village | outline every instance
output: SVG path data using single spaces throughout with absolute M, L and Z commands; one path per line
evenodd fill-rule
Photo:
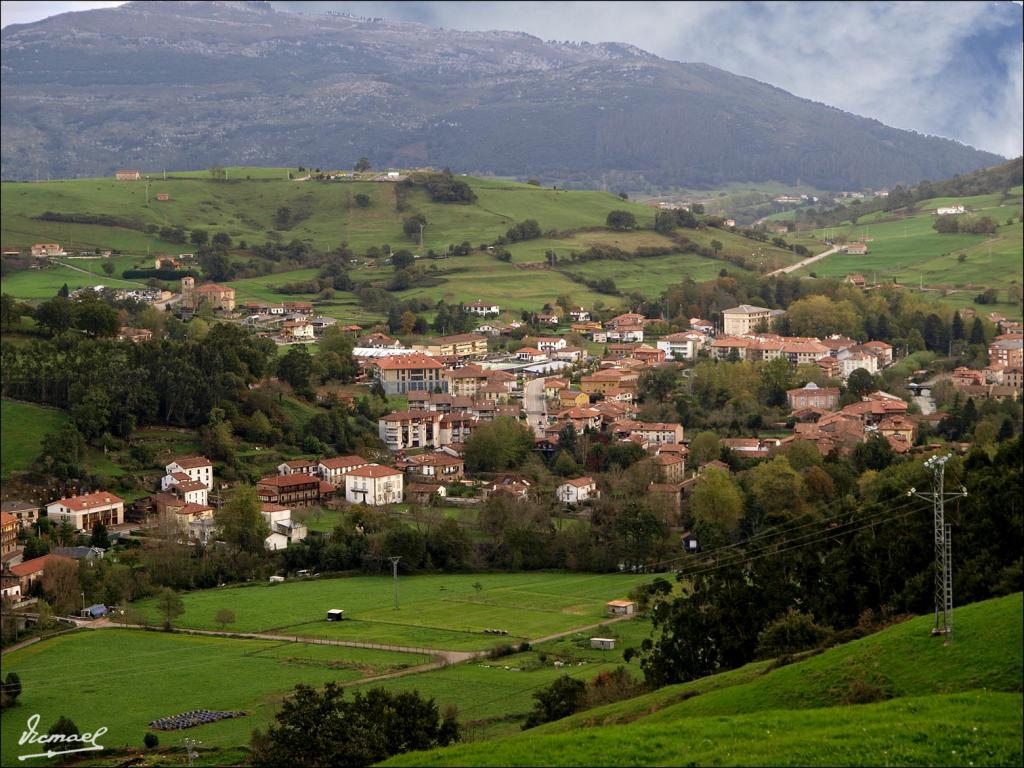
M 689 441 L 681 424 L 638 420 L 639 382 L 646 372 L 662 370 L 686 376 L 686 366 L 700 360 L 768 362 L 785 359 L 793 372 L 811 367 L 835 386 L 820 386 L 812 381 L 786 391 L 787 423 L 767 437 L 721 437 L 720 446 L 740 460 L 768 459 L 798 442 L 813 445 L 822 456 L 845 455 L 877 435 L 898 455 L 931 450 L 918 440 L 921 425 L 934 425 L 944 416 L 927 403 L 937 381 L 907 383 L 914 402 L 875 389 L 841 405 L 841 392 L 855 375 L 872 377 L 900 360 L 886 341 L 857 341 L 836 335 L 819 338 L 781 336 L 766 330 L 786 313 L 745 304 L 722 311 L 721 325 L 691 317 L 688 328 L 652 337 L 648 329 L 665 323 L 630 311 L 599 321 L 582 306 L 535 315 L 533 327 L 544 328 L 544 336 L 522 336 L 514 350 L 492 350 L 489 341 L 524 328 L 524 322 L 507 318 L 499 302 L 479 300 L 463 304 L 464 311 L 481 318 L 475 332 L 436 337 L 408 346 L 382 332 L 349 325 L 341 329 L 351 336 L 360 385 L 404 400 L 408 405 L 378 418 L 378 436 L 389 456 L 374 461 L 360 456 L 312 456 L 283 462 L 254 485 L 269 532 L 263 544 L 268 551 L 282 550 L 308 537 L 307 526 L 292 513 L 310 507 L 477 504 L 496 494 L 522 499 L 546 493 L 569 515 L 586 517 L 605 480 L 579 472 L 543 489 L 515 473 L 475 478 L 465 467 L 466 442 L 479 426 L 503 417 L 525 425 L 534 433 L 534 451 L 545 458 L 558 454 L 561 439 L 585 436 L 640 449 L 654 472 L 646 493 L 669 511 L 674 525 L 681 525 L 687 498 L 709 469 L 730 473 L 734 468 L 719 459 L 689 462 Z M 87 537 L 99 523 L 113 537 L 135 530 L 161 530 L 184 543 L 207 545 L 216 538 L 215 516 L 226 487 L 216 482 L 213 462 L 201 455 L 172 459 L 153 494 L 129 504 L 103 488 L 45 503 L 46 518 Z M 312 316 L 312 303 L 236 304 L 233 289 L 183 278 L 179 311 L 194 313 L 207 303 L 219 317 L 256 328 L 275 322 L 276 330 L 257 330 L 281 343 L 313 343 L 333 321 Z M 966 401 L 1021 399 L 1024 325 L 991 315 L 999 331 L 988 346 L 989 365 L 976 369 L 960 366 L 945 378 Z M 40 510 L 27 502 L 3 502 L 3 595 L 16 600 L 26 594 L 54 558 L 103 556 L 94 546 L 66 547 L 34 559 L 23 560 L 17 534 L 38 522 Z M 150 342 L 151 332 L 123 326 L 117 338 L 130 343 Z M 699 541 L 678 527 L 686 551 L 699 551 Z M 472 499 L 447 498 L 452 487 L 472 489 Z M 967 308 L 965 321 L 978 314 Z

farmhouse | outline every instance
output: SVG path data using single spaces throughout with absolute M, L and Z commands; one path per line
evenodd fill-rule
M 868 253 L 868 247 L 866 243 L 862 242 L 852 242 L 843 247 L 843 249 L 847 254 L 856 255 L 864 255 Z
M 117 170 L 115 173 L 116 180 L 128 181 L 129 180 L 141 180 L 141 173 L 137 170 Z
M 477 301 L 469 303 L 463 305 L 465 311 L 474 315 L 483 316 L 496 315 L 500 314 L 500 306 L 491 302 L 485 302 L 477 299 Z
M 170 201 L 170 197 L 169 193 L 157 193 L 156 200 L 162 202 Z
M 291 508 L 271 503 L 263 503 L 261 507 L 261 513 L 268 525 L 270 532 L 264 541 L 264 545 L 267 550 L 276 551 L 285 548 L 306 538 L 308 534 L 307 525 L 291 519 Z
M 569 480 L 567 480 L 556 488 L 556 496 L 561 503 L 570 504 L 578 504 L 596 497 L 598 493 L 595 481 L 589 477 L 583 477 Z
M 176 524 L 179 530 L 186 535 L 191 535 L 196 528 L 196 524 L 202 525 L 206 520 L 212 523 L 214 515 L 213 508 L 204 503 L 187 503 L 174 509 L 173 512 Z
M 46 505 L 47 516 L 58 524 L 67 519 L 76 530 L 88 532 L 98 523 L 103 523 L 107 528 L 124 523 L 124 501 L 110 492 L 97 492 L 78 496 L 63 498 Z
M 59 561 L 74 563 L 72 559 L 52 553 L 23 562 L 10 568 L 9 573 L 18 578 L 22 595 L 27 595 L 32 585 L 43 577 L 45 570 L 50 564 Z
M 464 473 L 464 460 L 443 451 L 411 456 L 399 464 L 412 479 L 445 482 L 453 482 L 462 478 Z
M 410 482 L 405 489 L 406 500 L 410 503 L 426 506 L 431 504 L 436 498 L 445 499 L 447 492 L 445 486 L 439 483 L 433 482 Z
M 161 490 L 167 490 L 169 486 L 178 482 L 172 477 L 176 473 L 183 473 L 191 480 L 203 482 L 208 490 L 212 490 L 213 472 L 212 462 L 204 456 L 178 457 L 165 467 L 166 474 L 161 482 Z
M 297 474 L 314 475 L 318 475 L 318 465 L 311 461 L 304 459 L 284 461 L 276 467 L 279 476 L 285 476 Z
M 315 330 L 314 325 L 310 322 L 302 320 L 287 320 L 282 325 L 282 334 L 287 338 L 299 340 L 312 340 L 315 336 Z
M 64 250 L 58 243 L 40 243 L 31 245 L 31 255 L 34 257 L 47 257 L 62 256 L 66 254 Z
M 955 205 L 939 207 L 936 210 L 936 215 L 938 216 L 957 215 L 965 213 L 965 207 L 961 204 L 953 204 Z
M 256 483 L 257 494 L 261 502 L 292 506 L 304 506 L 317 505 L 332 498 L 335 488 L 329 483 L 322 481 L 318 477 L 302 474 L 266 477 Z
M 401 502 L 403 498 L 403 473 L 395 468 L 372 464 L 352 471 L 345 475 L 345 497 L 348 502 L 378 506 Z

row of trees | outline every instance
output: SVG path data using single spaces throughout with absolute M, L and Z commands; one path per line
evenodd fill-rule
M 908 487 L 928 487 L 928 473 L 919 461 L 904 461 L 834 483 L 830 504 L 814 509 L 802 504 L 793 472 L 775 466 L 769 476 L 752 475 L 749 482 L 763 486 L 739 527 L 743 538 L 729 544 L 727 556 L 716 544 L 684 567 L 678 578 L 690 586 L 682 596 L 655 597 L 653 613 L 656 635 L 638 650 L 648 682 L 657 685 L 685 681 L 744 664 L 761 654 L 804 650 L 828 638 L 843 639 L 871 629 L 887 615 L 929 613 L 932 606 L 933 552 L 931 508 L 905 499 Z M 979 448 L 947 465 L 947 481 L 967 486 L 968 496 L 946 510 L 957 541 L 953 556 L 954 592 L 965 603 L 1022 590 L 1022 570 L 1021 443 L 1019 439 L 1001 444 L 995 453 Z M 827 462 L 823 467 L 832 481 L 842 480 Z M 802 481 L 805 486 L 813 482 L 805 471 Z

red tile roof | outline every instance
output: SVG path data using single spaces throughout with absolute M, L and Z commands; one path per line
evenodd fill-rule
M 72 559 L 61 555 L 51 553 L 37 558 L 32 559 L 11 567 L 10 572 L 14 575 L 20 577 L 27 576 L 44 570 L 47 565 L 57 560 L 61 560 L 69 562 L 74 562 Z
M 390 467 L 374 464 L 354 470 L 347 476 L 373 478 L 379 478 L 393 476 L 400 476 L 403 474 L 398 470 Z
M 112 504 L 124 503 L 122 499 L 115 495 L 109 492 L 97 492 L 78 496 L 60 499 L 54 503 L 58 503 L 66 507 L 72 511 L 86 511 L 92 508 L 111 505 Z
M 349 467 L 356 467 L 371 463 L 360 456 L 355 455 L 323 459 L 321 459 L 319 464 L 329 469 L 341 469 Z

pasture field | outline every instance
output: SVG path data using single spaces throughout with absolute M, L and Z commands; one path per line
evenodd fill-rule
M 614 281 L 617 289 L 624 293 L 638 292 L 649 298 L 656 298 L 669 287 L 679 283 L 688 277 L 696 281 L 703 281 L 715 279 L 722 268 L 735 272 L 743 272 L 741 268 L 732 263 L 705 258 L 695 254 L 672 254 L 665 256 L 628 260 L 600 260 L 566 265 L 561 267 L 566 271 L 594 280 L 609 278 Z
M 507 310 L 518 314 L 522 310 L 538 310 L 546 303 L 553 304 L 559 295 L 568 294 L 580 305 L 592 306 L 599 301 L 608 306 L 615 306 L 623 301 L 622 297 L 600 294 L 574 282 L 556 270 L 542 269 L 518 269 L 514 263 L 503 262 L 483 253 L 474 253 L 467 256 L 426 262 L 428 275 L 439 279 L 438 285 L 418 286 L 392 294 L 399 299 L 422 297 L 434 302 L 442 299 L 450 304 L 492 298 L 501 304 L 503 311 Z M 371 280 L 376 282 L 389 280 L 393 273 L 390 267 L 364 268 L 352 272 L 353 280 Z
M 80 288 L 100 285 L 128 289 L 146 287 L 143 281 L 123 280 L 119 275 L 130 266 L 120 267 L 111 277 L 103 273 L 98 260 L 76 260 L 65 262 L 54 261 L 46 269 L 12 272 L 0 280 L 0 290 L 21 299 L 29 300 L 38 299 L 44 300 L 56 296 L 63 285 L 67 284 L 70 292 Z M 130 257 L 123 257 L 114 261 L 126 264 L 137 260 Z
M 0 474 L 6 478 L 13 472 L 27 471 L 40 452 L 43 438 L 46 434 L 59 430 L 68 420 L 67 414 L 59 410 L 32 404 L 3 399 L 0 403 L 0 462 Z
M 204 629 L 217 628 L 213 618 L 218 609 L 230 606 L 238 618 L 232 630 L 342 639 L 404 646 L 456 650 L 485 650 L 502 641 L 519 642 L 602 621 L 605 601 L 623 597 L 634 587 L 649 580 L 649 576 L 630 574 L 573 574 L 565 573 L 404 575 L 400 574 L 398 589 L 400 610 L 393 610 L 391 575 L 286 582 L 275 586 L 260 585 L 183 593 L 185 611 L 176 626 Z M 324 620 L 325 611 L 334 607 L 346 610 L 345 622 L 329 623 Z M 138 606 L 156 620 L 153 601 L 144 601 Z M 509 634 L 500 638 L 484 633 L 483 629 L 505 629 Z
M 434 204 L 420 188 L 409 194 L 408 211 L 396 211 L 395 184 L 364 181 L 287 181 L 284 169 L 230 168 L 227 181 L 213 181 L 207 172 L 174 173 L 165 180 L 155 173 L 149 183 L 151 200 L 146 204 L 146 181 L 120 182 L 109 178 L 2 184 L 4 203 L 0 237 L 6 247 L 26 247 L 34 242 L 53 241 L 83 246 L 117 248 L 126 252 L 175 254 L 190 247 L 166 242 L 145 233 L 146 224 L 225 231 L 235 239 L 262 243 L 273 229 L 286 242 L 296 237 L 326 251 L 345 241 L 360 254 L 373 245 L 391 244 L 396 248 L 414 244 L 402 232 L 402 217 L 420 210 L 427 218 L 423 247 L 443 251 L 450 243 L 492 241 L 514 223 L 532 217 L 546 230 L 604 226 L 608 211 L 619 209 L 631 210 L 641 224 L 653 221 L 654 209 L 625 201 L 605 192 L 553 190 L 504 180 L 465 178 L 479 197 L 475 204 Z M 34 218 L 47 211 L 63 213 L 115 214 L 131 226 L 112 227 L 44 221 Z M 281 227 L 275 220 L 279 208 L 288 208 L 292 216 Z M 367 194 L 371 203 L 363 209 L 354 203 L 355 194 Z M 167 192 L 171 199 L 157 202 L 155 195 Z
M 180 745 L 186 736 L 201 740 L 205 749 L 247 746 L 252 730 L 270 723 L 281 698 L 299 682 L 318 687 L 329 681 L 347 682 L 429 662 L 426 655 L 330 646 L 170 634 L 120 629 L 85 630 L 52 638 L 2 656 L 2 673 L 17 672 L 24 688 L 17 708 L 5 710 L 0 724 L 2 765 L 49 764 L 44 759 L 20 764 L 16 756 L 34 751 L 18 746 L 18 737 L 29 714 L 39 713 L 42 733 L 62 714 L 71 717 L 82 731 L 105 726 L 110 730 L 100 742 L 103 746 L 140 749 L 150 720 L 196 709 L 244 711 L 249 715 L 180 731 L 158 732 L 162 747 Z
M 820 277 L 842 277 L 853 271 L 886 283 L 891 280 L 903 283 L 936 286 L 1004 289 L 1015 283 L 1021 284 L 1024 261 L 1023 227 L 1020 220 L 1007 224 L 1008 219 L 1019 215 L 1020 198 L 996 194 L 961 198 L 941 198 L 920 203 L 919 212 L 910 217 L 896 218 L 890 213 L 879 213 L 863 217 L 856 226 L 835 227 L 831 231 L 855 238 L 865 235 L 872 237 L 868 254 L 861 256 L 838 253 L 803 269 L 798 274 L 814 273 Z M 999 225 L 995 235 L 939 234 L 933 229 L 935 208 L 961 201 L 971 213 L 993 218 Z M 826 230 L 819 230 L 814 233 L 819 238 Z M 958 257 L 962 252 L 966 257 L 963 262 Z
M 949 647 L 930 635 L 933 618 L 929 614 L 892 626 L 876 634 L 780 665 L 763 661 L 577 714 L 507 738 L 397 757 L 386 763 L 397 765 L 585 765 L 600 764 L 600 754 L 615 754 L 618 764 L 634 765 L 695 763 L 721 765 L 1021 765 L 1022 600 L 1019 593 L 958 608 L 957 639 Z M 861 706 L 850 706 L 861 689 L 875 692 Z
M 460 722 L 464 729 L 464 741 L 474 741 L 517 732 L 521 723 L 534 704 L 533 693 L 564 675 L 587 681 L 602 672 L 609 672 L 619 667 L 626 667 L 636 679 L 642 677 L 638 662 L 625 663 L 621 654 L 625 647 L 636 646 L 650 634 L 651 626 L 646 620 L 634 619 L 615 623 L 538 645 L 526 652 L 516 653 L 496 659 L 483 658 L 458 665 L 381 682 L 381 686 L 395 692 L 415 690 L 433 698 L 441 708 L 451 704 L 458 708 Z M 617 642 L 615 650 L 594 650 L 590 648 L 590 637 L 615 638 Z

